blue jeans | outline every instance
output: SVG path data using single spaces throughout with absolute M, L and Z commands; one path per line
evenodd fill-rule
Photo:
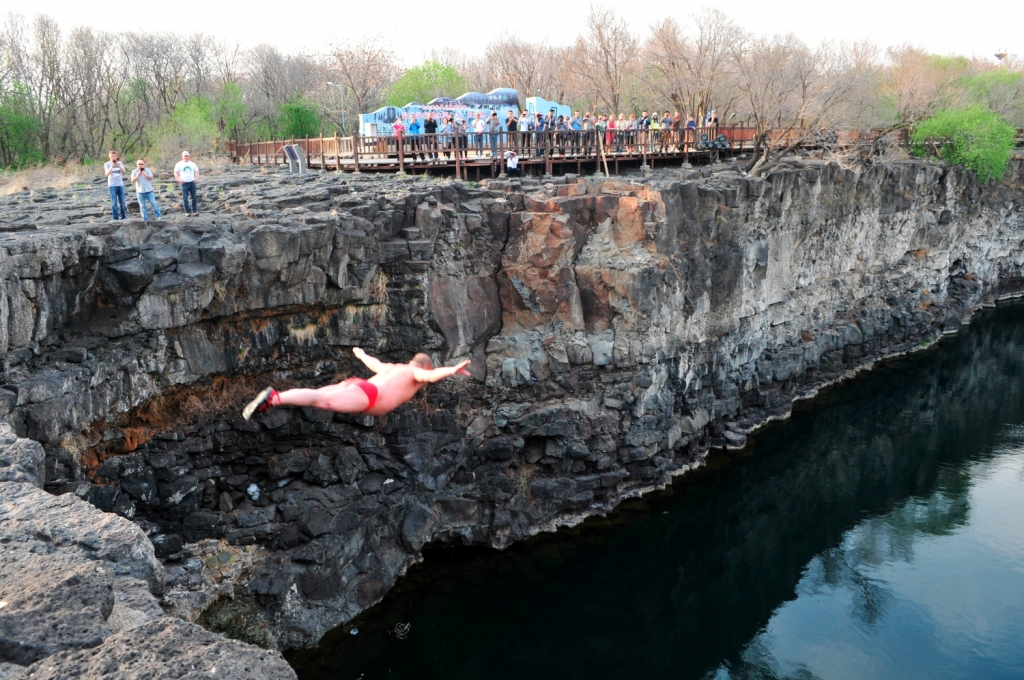
M 162 214 L 155 200 L 154 191 L 150 191 L 148 192 L 141 192 L 137 193 L 137 197 L 139 204 L 142 218 L 144 221 L 148 220 L 147 207 L 147 201 L 151 204 L 157 218 L 161 218 Z
M 125 190 L 124 186 L 108 186 L 112 210 L 113 220 L 126 219 Z M 118 212 L 118 206 L 120 206 L 120 215 Z
M 183 208 L 186 213 L 193 213 L 198 212 L 197 207 L 197 189 L 196 182 L 183 182 L 181 186 L 183 198 Z M 189 207 L 189 198 L 191 195 L 191 211 Z
M 496 157 L 498 152 L 498 148 L 501 142 L 502 135 L 499 133 L 492 133 L 489 135 L 490 139 L 490 143 L 491 153 L 492 157 Z

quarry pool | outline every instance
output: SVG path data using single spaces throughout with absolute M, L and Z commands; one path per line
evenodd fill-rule
M 742 453 L 711 453 L 707 467 L 678 479 L 667 492 L 623 504 L 614 514 L 553 535 L 541 536 L 502 552 L 463 548 L 434 549 L 374 608 L 325 636 L 318 647 L 288 655 L 302 679 L 373 680 L 379 678 L 464 679 L 779 678 L 1024 678 L 1024 304 L 1013 303 L 979 315 L 969 327 L 924 352 L 888 364 L 798 406 L 792 419 L 762 429 Z

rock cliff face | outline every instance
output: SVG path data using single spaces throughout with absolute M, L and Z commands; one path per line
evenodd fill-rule
M 499 546 L 601 512 L 702 462 L 709 447 L 740 448 L 752 427 L 788 412 L 793 400 L 883 356 L 915 349 L 960 326 L 977 306 L 1016 292 L 1024 261 L 1019 165 L 1007 185 L 981 187 L 959 170 L 910 161 L 856 172 L 809 162 L 757 181 L 732 172 L 663 174 L 634 181 L 574 178 L 492 182 L 480 188 L 449 182 L 326 175 L 287 178 L 236 170 L 214 174 L 203 189 L 202 217 L 113 224 L 70 192 L 7 201 L 8 219 L 0 236 L 0 351 L 5 351 L 0 410 L 18 435 L 41 442 L 47 454 L 1 474 L 44 475 L 47 488 L 135 520 L 168 566 L 163 604 L 182 616 L 272 648 L 302 647 L 379 600 L 430 541 L 458 541 Z M 475 379 L 443 383 L 385 418 L 334 415 L 313 409 L 278 410 L 244 423 L 237 408 L 261 386 L 326 385 L 344 374 L 366 374 L 349 352 L 353 345 L 398 362 L 423 349 L 442 362 L 468 355 Z

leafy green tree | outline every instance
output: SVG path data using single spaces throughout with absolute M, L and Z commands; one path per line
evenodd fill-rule
M 177 159 L 182 150 L 190 150 L 194 158 L 214 150 L 218 136 L 214 104 L 212 100 L 204 96 L 198 96 L 187 100 L 176 106 L 171 114 L 160 123 L 151 151 L 157 159 L 167 162 Z
M 216 124 L 222 138 L 238 140 L 242 136 L 243 128 L 245 123 L 246 107 L 241 86 L 237 83 L 229 82 L 223 85 L 214 102 L 214 115 L 216 119 Z
M 33 114 L 28 99 L 28 90 L 23 83 L 16 82 L 8 91 L 0 93 L 0 167 L 11 168 L 19 168 L 35 163 L 45 160 L 40 140 L 43 129 L 42 122 Z
M 412 102 L 424 104 L 438 97 L 457 97 L 468 89 L 467 79 L 452 66 L 428 60 L 423 65 L 408 69 L 388 91 L 385 101 L 386 106 L 404 106 Z
M 967 103 L 971 105 L 980 105 L 996 111 L 1011 124 L 1024 125 L 1024 90 L 1022 84 L 1024 73 L 1004 68 L 995 68 L 977 73 L 964 80 L 964 86 Z
M 280 105 L 280 125 L 283 136 L 287 138 L 295 138 L 310 137 L 319 135 L 322 125 L 321 119 L 315 105 L 301 96 L 297 96 L 289 101 Z
M 950 163 L 961 165 L 975 172 L 983 183 L 990 178 L 1001 179 L 1012 156 L 1017 131 L 997 113 L 986 107 L 973 106 L 968 108 L 942 110 L 918 125 L 911 137 L 914 153 L 920 156 L 932 151 Z

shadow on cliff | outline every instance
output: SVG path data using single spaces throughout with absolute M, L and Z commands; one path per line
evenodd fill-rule
M 708 468 L 679 479 L 667 494 L 627 502 L 605 520 L 591 520 L 574 530 L 538 537 L 500 553 L 477 549 L 428 550 L 423 566 L 413 569 L 377 607 L 326 636 L 317 648 L 291 654 L 290 661 L 303 678 L 416 677 L 473 678 L 544 678 L 703 677 L 724 665 L 740 664 L 742 651 L 780 605 L 795 597 L 794 587 L 817 554 L 838 573 L 834 552 L 846 531 L 870 518 L 897 512 L 884 528 L 891 544 L 906 553 L 920 536 L 951 532 L 969 517 L 968 487 L 958 470 L 966 463 L 989 456 L 1005 424 L 1024 422 L 1024 305 L 1015 304 L 978 318 L 968 332 L 804 403 L 792 420 L 767 427 L 741 454 L 711 456 Z M 865 583 L 853 613 L 868 625 L 884 615 L 888 593 Z M 940 494 L 946 511 L 928 514 L 927 522 L 901 522 L 899 510 L 914 498 L 929 504 Z M 411 624 L 404 641 L 394 635 L 397 623 Z

